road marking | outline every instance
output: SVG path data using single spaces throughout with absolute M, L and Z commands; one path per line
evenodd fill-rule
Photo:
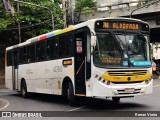
M 0 111 L 8 107 L 9 106 L 9 102 L 7 100 L 1 99 L 0 100 L 1 101 L 5 101 L 6 103 L 6 105 L 4 107 L 0 108 Z
M 158 85 L 152 86 L 155 87 L 159 87 L 160 85 L 160 84 Z
M 82 108 L 86 107 L 87 106 L 83 106 L 76 108 L 66 111 L 67 112 L 75 111 Z

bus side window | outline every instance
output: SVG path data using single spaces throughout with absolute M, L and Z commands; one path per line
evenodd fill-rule
M 27 61 L 28 63 L 35 62 L 35 45 L 31 45 L 27 47 Z
M 73 56 L 74 52 L 74 42 L 72 34 L 69 34 L 68 39 L 69 37 L 68 42 L 69 46 L 68 44 L 69 51 L 69 56 Z
M 52 37 L 52 39 L 48 41 L 49 54 L 49 58 L 52 59 L 54 59 L 54 55 L 55 57 L 54 52 L 54 39 Z
M 36 61 L 41 61 L 45 59 L 45 42 L 43 41 L 44 42 L 40 42 L 36 44 Z
M 50 58 L 49 53 L 50 55 L 50 40 L 47 40 L 46 45 L 46 59 L 49 60 Z
M 26 47 L 22 47 L 24 48 L 20 48 L 20 52 L 19 50 L 20 54 L 19 60 L 20 64 L 22 64 L 26 63 L 26 55 L 27 57 L 26 53 L 27 55 L 26 51 Z
M 71 47 L 72 41 L 72 39 L 70 34 L 67 35 L 63 36 L 62 35 L 59 39 L 59 56 L 62 57 L 67 57 L 71 55 L 71 53 L 72 47 L 71 49 L 72 45 Z
M 23 63 L 26 63 L 27 53 L 26 47 L 24 47 L 23 52 Z
M 54 53 L 53 53 L 56 60 L 58 57 L 58 53 L 59 49 L 58 51 L 59 43 L 58 44 L 59 37 L 56 37 L 54 40 Z
M 7 66 L 12 66 L 12 51 L 8 51 L 7 54 Z

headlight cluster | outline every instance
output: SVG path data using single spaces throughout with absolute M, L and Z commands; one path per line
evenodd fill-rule
M 146 82 L 144 83 L 148 84 L 152 79 L 152 77 L 150 77 L 144 81 Z
M 101 77 L 100 77 L 97 75 L 95 75 L 95 78 L 99 79 L 97 80 L 107 85 L 110 85 L 111 83 L 111 82 L 106 80 Z

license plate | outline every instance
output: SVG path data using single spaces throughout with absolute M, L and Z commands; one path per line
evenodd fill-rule
M 133 93 L 134 92 L 134 88 L 125 88 L 125 92 L 128 93 Z

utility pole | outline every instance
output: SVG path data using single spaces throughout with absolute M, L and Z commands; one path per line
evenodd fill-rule
M 71 15 L 72 19 L 71 17 L 72 21 L 72 24 L 74 24 L 74 14 L 75 4 L 75 0 L 71 0 L 70 2 L 71 10 Z
M 68 27 L 67 26 L 66 21 L 66 1 L 64 0 L 62 0 L 62 8 L 64 12 L 63 15 L 64 28 Z
M 21 32 L 20 21 L 18 21 L 18 31 L 19 43 L 21 43 Z M 16 1 L 17 3 L 17 12 L 19 16 L 19 1 L 18 0 Z
M 47 7 L 40 5 L 34 4 L 27 2 L 20 1 L 18 0 L 14 0 L 16 1 L 20 2 L 19 3 L 33 6 L 38 7 L 45 9 L 49 11 L 51 15 L 52 27 L 53 31 L 54 29 L 54 19 L 52 10 Z
M 51 16 L 52 26 L 53 31 L 54 29 L 54 19 L 52 10 L 51 10 L 47 7 L 40 5 L 38 5 L 30 3 L 17 0 L 13 0 L 16 2 L 17 2 L 17 12 L 19 15 L 19 5 L 20 3 L 23 4 L 29 5 L 42 8 L 48 10 L 50 12 Z M 19 35 L 19 43 L 21 43 L 21 34 L 20 21 L 18 21 L 18 29 L 19 33 L 18 31 Z

